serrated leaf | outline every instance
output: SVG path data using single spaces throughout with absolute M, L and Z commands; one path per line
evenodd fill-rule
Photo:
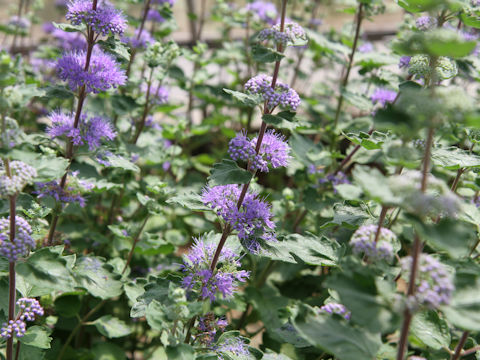
M 248 171 L 239 167 L 235 161 L 227 159 L 223 159 L 221 163 L 214 164 L 210 177 L 208 179 L 210 186 L 224 185 L 233 184 L 245 184 L 249 183 L 253 175 Z
M 126 336 L 132 333 L 132 331 L 128 325 L 123 321 L 111 315 L 104 315 L 91 323 L 91 325 L 94 325 L 100 333 L 108 338 L 117 338 Z
M 264 63 L 269 63 L 279 61 L 285 56 L 281 53 L 273 49 L 269 48 L 263 46 L 258 44 L 254 44 L 252 47 L 252 53 L 253 59 L 255 62 Z
M 435 165 L 443 167 L 452 170 L 457 170 L 461 168 L 476 168 L 480 167 L 480 156 L 474 155 L 476 154 L 471 154 L 467 151 L 454 147 L 448 148 L 434 148 L 432 151 L 432 160 Z
M 228 94 L 232 95 L 233 98 L 242 104 L 249 107 L 254 107 L 262 103 L 263 102 L 261 97 L 257 95 L 250 94 L 246 94 L 241 92 L 223 88 L 225 89 L 222 90 Z
M 440 317 L 435 311 L 424 311 L 414 315 L 411 325 L 411 337 L 414 337 L 416 341 L 419 341 L 425 345 L 433 349 L 439 350 L 443 348 L 449 348 L 451 339 L 450 334 L 449 327 L 446 321 Z
M 30 326 L 24 336 L 19 338 L 19 341 L 23 344 L 42 349 L 50 349 L 50 344 L 52 340 L 51 336 L 50 338 L 51 329 L 40 326 L 34 325 L 35 326 Z

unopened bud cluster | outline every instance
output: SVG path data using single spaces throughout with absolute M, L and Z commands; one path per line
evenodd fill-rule
M 362 226 L 356 230 L 351 239 L 349 244 L 352 246 L 354 254 L 363 254 L 371 260 L 382 260 L 391 261 L 394 256 L 394 251 L 393 244 L 396 240 L 396 235 L 390 230 L 386 228 L 380 228 L 380 232 L 376 243 L 375 239 L 378 228 L 378 226 L 373 224 Z
M 5 164 L 0 162 L 0 197 L 12 196 L 21 192 L 26 185 L 32 183 L 32 181 L 37 175 L 36 170 L 32 167 L 20 161 L 12 161 L 8 163 L 9 170 L 9 174 L 7 174 L 7 170 Z
M 15 222 L 15 235 L 13 243 L 10 240 L 10 218 L 4 218 L 0 219 L 0 255 L 4 256 L 11 262 L 17 261 L 21 257 L 28 255 L 30 249 L 35 247 L 35 242 L 31 235 L 32 233 L 32 229 L 26 220 L 16 215 Z
M 245 85 L 245 89 L 248 93 L 261 95 L 262 99 L 267 102 L 268 109 L 272 110 L 278 106 L 280 106 L 288 110 L 295 111 L 300 104 L 300 98 L 296 91 L 292 89 L 286 84 L 277 81 L 275 88 L 272 88 L 272 77 L 262 74 L 254 77 L 247 81 Z

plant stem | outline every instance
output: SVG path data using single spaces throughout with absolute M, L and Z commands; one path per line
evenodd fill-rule
M 210 269 L 213 271 L 216 267 L 221 251 L 231 230 L 230 226 L 225 226 L 221 239 L 218 245 L 215 253 L 211 263 Z M 263 120 L 262 122 L 256 146 L 256 154 L 258 155 L 260 150 L 263 139 L 267 126 L 267 125 Z M 249 182 L 243 186 L 237 204 L 237 208 L 240 209 L 249 187 L 250 183 Z M 283 32 L 285 23 L 286 11 L 287 0 L 282 0 L 282 14 L 281 18 L 280 31 Z M 277 80 L 280 66 L 280 61 L 276 61 L 271 86 L 273 90 L 276 85 Z M 265 101 L 263 114 L 270 114 L 272 110 L 268 109 L 268 105 Z M 277 51 L 283 52 L 283 48 L 280 43 L 277 47 Z
M 144 229 L 149 218 L 149 215 L 147 215 L 138 232 L 134 239 L 133 243 L 126 262 L 123 269 L 121 273 L 123 275 L 127 269 L 132 259 L 135 248 L 140 238 L 141 234 Z
M 375 243 L 377 243 L 380 235 L 381 230 L 383 226 L 388 209 L 388 207 L 384 205 L 383 204 L 380 215 L 377 229 L 375 237 Z
M 143 13 L 141 24 L 137 35 L 137 40 L 140 40 L 140 38 L 143 32 L 150 7 L 151 0 L 147 0 L 147 1 L 144 8 Z M 131 54 L 129 62 L 127 66 L 126 75 L 126 76 L 128 80 L 131 70 L 136 54 L 136 49 L 132 47 L 131 52 Z
M 451 356 L 450 360 L 458 360 L 461 356 L 462 350 L 468 338 L 469 334 L 469 332 L 468 331 L 464 331 L 455 349 L 455 351 L 453 355 Z
M 409 283 L 407 293 L 407 297 L 413 296 L 416 290 L 415 282 L 418 270 L 418 263 L 422 248 L 422 243 L 417 233 L 415 236 L 412 252 L 412 264 L 411 266 Z M 407 306 L 404 312 L 404 321 L 402 327 L 398 348 L 397 356 L 397 360 L 403 360 L 406 352 L 409 329 L 413 314 Z M 427 138 L 422 173 L 421 191 L 425 193 L 427 188 L 428 174 L 430 163 L 431 149 L 433 141 L 434 129 L 429 127 Z
M 8 322 L 15 319 L 16 290 L 16 282 L 15 265 L 15 261 L 9 261 L 9 292 L 8 315 Z M 9 236 L 10 243 L 15 243 L 16 226 L 16 195 L 9 196 L 10 231 Z M 7 339 L 6 358 L 8 360 L 13 360 L 13 338 L 14 338 L 13 334 Z M 4 161 L 7 176 L 11 177 L 9 166 L 9 162 L 6 158 Z
M 335 171 L 334 174 L 336 174 L 341 171 L 344 167 L 353 157 L 360 149 L 361 147 L 361 145 L 356 145 L 352 151 L 344 158 L 338 167 Z M 367 133 L 370 135 L 372 135 L 374 130 L 373 128 Z
M 192 44 L 195 44 L 197 40 L 196 27 L 195 18 L 194 20 L 195 12 L 195 8 L 194 1 L 192 0 L 186 0 L 187 4 L 189 23 L 191 39 Z
M 85 315 L 79 322 L 69 335 L 58 356 L 57 355 L 57 360 L 61 360 L 68 346 L 75 336 L 76 334 L 80 329 L 92 315 L 96 313 L 106 302 L 106 300 L 103 300 L 98 304 Z
M 146 120 L 147 117 L 150 109 L 150 103 L 149 105 L 150 99 L 152 82 L 154 70 L 154 68 L 151 68 L 149 77 L 147 85 L 146 101 L 143 112 L 142 117 L 136 129 L 135 135 L 134 136 L 131 143 L 136 144 L 138 140 L 138 139 L 142 132 L 144 128 Z
M 11 45 L 10 52 L 11 53 L 13 54 L 14 51 L 16 46 L 16 41 L 19 29 L 19 27 L 18 22 L 15 27 L 15 30 Z M 19 2 L 18 13 L 17 11 L 18 20 L 20 20 L 21 15 L 24 2 L 24 0 L 20 0 Z
M 347 67 L 345 76 L 341 83 L 341 90 L 343 90 L 348 84 L 350 74 L 353 66 L 354 56 L 357 49 L 358 40 L 360 35 L 360 31 L 363 18 L 363 4 L 364 3 L 360 2 L 358 8 L 357 14 L 355 35 L 351 53 L 349 58 L 349 62 Z M 337 106 L 334 122 L 334 128 L 338 127 L 337 126 L 344 98 L 341 92 L 340 95 Z
M 451 187 L 451 191 L 455 193 L 457 189 L 460 179 L 462 175 L 465 171 L 465 169 L 464 168 L 460 168 L 459 170 L 458 168 L 457 174 Z

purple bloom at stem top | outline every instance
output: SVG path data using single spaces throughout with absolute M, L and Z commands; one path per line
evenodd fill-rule
M 91 0 L 74 0 L 68 4 L 66 17 L 72 24 L 77 25 L 84 24 L 90 27 L 97 33 L 106 36 L 110 34 L 117 34 L 122 35 L 128 25 L 125 16 L 121 11 L 116 9 L 105 1 L 99 1 L 96 11 L 92 9 L 93 1 Z
M 70 114 L 59 112 L 52 112 L 49 117 L 52 123 L 47 129 L 47 133 L 52 139 L 63 136 L 69 137 L 73 144 L 77 146 L 87 144 L 90 151 L 97 149 L 101 144 L 101 139 L 112 140 L 116 137 L 116 133 L 113 128 L 112 124 L 105 118 L 98 116 L 89 117 L 85 114 L 81 115 L 77 128 L 74 128 L 74 114 Z
M 0 219 L 0 255 L 4 256 L 11 262 L 17 261 L 20 257 L 27 256 L 31 248 L 35 248 L 36 244 L 32 236 L 32 230 L 28 222 L 20 216 L 15 216 L 15 237 L 12 243 L 9 238 L 10 234 L 10 217 Z
M 349 320 L 351 316 L 351 312 L 347 310 L 345 306 L 339 303 L 332 302 L 322 306 L 318 311 L 320 313 L 335 314 L 339 315 L 343 317 L 347 320 Z
M 67 186 L 64 188 L 61 187 L 59 181 L 55 180 L 49 182 L 43 183 L 40 182 L 35 184 L 37 188 L 36 194 L 41 198 L 49 196 L 53 197 L 58 202 L 64 205 L 68 203 L 78 203 L 80 207 L 84 207 L 87 203 L 81 193 L 93 190 L 94 185 L 84 180 L 78 179 L 78 172 L 73 172 L 67 179 Z
M 155 104 L 159 105 L 164 104 L 168 102 L 169 95 L 169 91 L 167 87 L 163 86 L 162 86 L 160 82 L 153 82 L 150 87 L 150 95 L 149 93 L 150 98 L 149 99 Z M 148 89 L 148 85 L 145 83 L 143 83 L 140 88 L 142 92 L 146 95 Z
M 408 306 L 414 309 L 421 305 L 431 309 L 435 309 L 442 305 L 448 305 L 455 289 L 450 275 L 445 266 L 432 256 L 428 254 L 421 254 L 419 259 L 418 270 L 416 281 L 416 293 L 408 300 Z M 406 279 L 409 279 L 412 260 L 412 256 L 401 259 L 401 265 Z
M 274 232 L 275 224 L 271 219 L 272 217 L 271 208 L 268 203 L 259 199 L 257 194 L 247 191 L 243 202 L 239 210 L 237 204 L 242 188 L 238 185 L 232 184 L 205 188 L 202 194 L 202 199 L 203 203 L 211 208 L 227 223 L 238 232 L 238 236 L 242 243 L 249 252 L 254 253 L 259 253 L 262 249 L 262 244 L 271 241 L 276 241 Z
M 58 44 L 62 49 L 67 51 L 76 50 L 81 50 L 86 49 L 87 45 L 86 39 L 81 33 L 75 32 L 67 32 L 57 28 L 51 23 L 46 23 L 43 27 L 44 31 L 51 35 L 56 40 Z
M 289 166 L 288 165 L 290 158 L 290 148 L 285 138 L 282 134 L 277 133 L 273 130 L 268 130 L 265 134 L 258 154 L 256 154 L 257 137 L 251 140 L 247 137 L 245 132 L 240 133 L 229 142 L 229 154 L 232 159 L 236 161 L 241 160 L 250 163 L 250 171 L 259 170 L 263 172 L 269 172 L 269 165 L 273 168 Z
M 262 74 L 254 77 L 247 81 L 245 85 L 245 89 L 248 93 L 261 95 L 263 101 L 267 102 L 268 109 L 271 111 L 278 106 L 280 106 L 288 110 L 295 111 L 300 104 L 300 98 L 296 91 L 290 88 L 287 84 L 277 81 L 275 88 L 274 90 L 271 86 L 272 82 L 272 77 L 267 75 Z
M 109 90 L 111 88 L 115 88 L 126 83 L 126 78 L 125 71 L 121 69 L 119 65 L 112 56 L 104 53 L 100 50 L 96 49 L 92 53 L 89 69 L 85 71 L 86 51 L 74 51 L 65 53 L 57 62 L 57 71 L 60 78 L 67 82 L 72 91 L 77 91 L 80 87 L 85 85 L 87 92 L 92 92 L 97 93 Z
M 154 4 L 162 5 L 166 4 L 170 6 L 173 6 L 175 2 L 175 0 L 152 0 L 151 3 Z
M 245 282 L 249 275 L 249 271 L 237 270 L 240 265 L 239 256 L 227 247 L 223 248 L 220 254 L 219 261 L 219 267 L 213 271 L 210 268 L 210 264 L 216 250 L 216 244 L 207 242 L 204 238 L 194 239 L 194 243 L 188 254 L 184 257 L 183 272 L 186 274 L 182 282 L 183 288 L 197 293 L 200 299 L 204 300 L 208 298 L 212 302 L 216 300 L 219 293 L 225 299 L 231 298 L 238 287 L 238 283 Z
M 225 355 L 228 356 L 227 359 L 231 359 L 233 357 L 229 356 L 229 352 L 240 358 L 242 358 L 250 355 L 248 348 L 248 346 L 242 338 L 238 337 L 229 337 L 220 344 L 215 345 L 211 349 L 217 353 L 218 359 L 223 360 L 225 359 Z
M 399 61 L 399 68 L 407 68 L 409 66 L 411 58 L 411 56 L 402 56 Z
M 124 35 L 121 39 L 122 42 L 129 45 L 134 48 L 145 48 L 149 44 L 155 42 L 155 40 L 149 31 L 145 29 L 143 29 L 141 34 L 139 38 L 138 36 L 139 32 L 140 29 L 136 29 L 133 36 L 128 37 Z
M 159 23 L 163 23 L 165 20 L 162 16 L 158 10 L 154 9 L 149 9 L 148 13 L 147 14 L 147 20 Z
M 373 104 L 379 103 L 383 107 L 388 103 L 392 103 L 395 101 L 397 94 L 395 91 L 382 88 L 377 88 L 371 96 L 371 100 Z
M 277 24 L 268 29 L 265 29 L 260 32 L 258 36 L 259 40 L 263 41 L 266 40 L 272 40 L 276 44 L 281 44 L 284 46 L 290 45 L 294 45 L 300 42 L 303 45 L 307 40 L 307 36 L 303 28 L 298 24 L 294 22 L 289 22 L 284 24 L 284 32 L 280 31 L 280 24 Z
M 269 24 L 274 24 L 278 14 L 275 4 L 271 2 L 263 1 L 254 1 L 246 5 L 246 10 L 252 12 L 260 20 Z
M 223 332 L 226 327 L 229 323 L 223 318 L 216 318 L 215 313 L 208 313 L 204 316 L 199 318 L 197 328 L 197 333 L 194 338 L 199 341 L 202 345 L 207 346 L 211 346 L 215 339 L 216 334 L 219 332 Z
M 429 16 L 422 16 L 416 19 L 416 26 L 419 30 L 424 31 L 428 30 L 436 25 L 436 19 Z

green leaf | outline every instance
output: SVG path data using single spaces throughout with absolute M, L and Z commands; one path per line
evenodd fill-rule
M 410 337 L 414 337 L 410 341 L 422 344 L 436 350 L 450 347 L 451 338 L 448 324 L 444 319 L 440 318 L 436 311 L 426 311 L 415 314 L 412 320 L 411 327 L 411 333 Z
M 110 153 L 106 153 L 103 157 L 105 161 L 110 165 L 107 166 L 111 167 L 123 169 L 129 171 L 138 172 L 136 173 L 140 172 L 140 168 L 126 158 L 122 156 L 116 154 Z
M 130 59 L 130 54 L 128 50 L 128 47 L 121 41 L 112 36 L 110 36 L 106 41 L 102 40 L 98 41 L 98 42 L 104 51 L 108 52 L 115 55 L 118 58 L 125 61 L 129 61 Z
M 24 336 L 19 338 L 19 341 L 23 344 L 42 349 L 50 349 L 50 344 L 53 338 L 49 337 L 51 330 L 45 327 L 34 325 L 35 326 L 30 326 Z
M 199 195 L 191 191 L 187 192 L 181 193 L 166 200 L 166 203 L 171 204 L 177 204 L 181 206 L 185 207 L 191 210 L 198 211 L 209 210 L 209 208 L 204 205 L 200 195 Z
M 235 161 L 227 159 L 223 159 L 221 163 L 214 164 L 210 177 L 208 178 L 210 186 L 224 185 L 233 184 L 245 184 L 249 183 L 252 178 L 252 173 L 246 170 L 239 167 Z
M 74 95 L 72 91 L 67 87 L 62 85 L 50 85 L 43 89 L 45 92 L 45 96 L 43 97 L 50 99 L 73 99 Z
M 423 224 L 419 222 L 415 222 L 414 225 L 421 236 L 422 240 L 426 241 L 429 245 L 438 250 L 447 252 L 450 257 L 456 259 L 469 256 L 470 251 L 478 239 L 477 230 L 477 226 L 457 219 L 443 219 L 437 224 Z
M 285 56 L 283 54 L 273 49 L 269 48 L 263 46 L 258 44 L 254 44 L 252 47 L 252 51 L 253 59 L 255 62 L 262 63 L 270 63 L 278 61 L 280 61 Z
M 368 196 L 369 198 L 382 204 L 389 205 L 389 204 L 394 205 L 398 203 L 401 199 L 397 198 L 393 193 L 389 186 L 387 178 L 377 169 L 374 168 L 366 169 L 363 167 L 356 167 L 353 173 L 354 178 L 357 185 L 359 185 Z
M 352 313 L 351 317 L 352 321 L 363 326 L 373 332 L 387 331 L 392 329 L 395 318 L 395 314 L 391 312 L 389 304 L 384 298 L 382 290 L 388 293 L 394 294 L 394 287 L 390 288 L 383 282 L 376 278 L 375 273 L 371 269 L 363 267 L 360 261 L 354 258 L 348 258 L 348 260 L 341 263 L 342 271 L 335 271 L 332 275 L 327 278 L 326 286 L 334 290 L 338 293 L 341 303 L 345 305 Z
M 344 88 L 341 92 L 344 98 L 348 103 L 361 110 L 367 111 L 371 111 L 373 107 L 373 105 L 370 99 L 369 99 L 365 96 L 361 94 L 355 93 Z
M 16 268 L 16 272 L 20 275 L 30 284 L 41 288 L 47 293 L 55 290 L 64 292 L 67 291 L 73 291 L 75 283 L 70 270 L 67 264 L 67 260 L 59 254 L 56 248 L 48 247 L 50 248 L 43 248 L 35 252 L 24 262 L 19 262 Z
M 40 156 L 34 159 L 32 164 L 30 161 L 24 161 L 29 163 L 36 168 L 37 172 L 37 176 L 35 179 L 36 181 L 45 182 L 60 178 L 64 175 L 69 163 L 67 159 L 53 156 L 49 155 L 50 156 Z
M 97 343 L 93 346 L 92 351 L 95 360 L 126 360 L 127 358 L 126 353 L 125 355 L 125 350 L 115 344 L 102 342 L 103 343 Z
M 342 248 L 335 240 L 331 240 L 325 237 L 318 237 L 312 234 L 303 235 L 295 234 L 290 234 L 271 246 L 267 246 L 267 251 L 262 255 L 271 259 L 292 263 L 305 263 L 314 265 L 331 266 L 335 266 L 343 252 Z
M 398 0 L 397 2 L 399 6 L 410 12 L 422 12 L 427 11 L 439 5 L 439 0 Z
M 85 256 L 78 259 L 74 269 L 74 273 L 79 286 L 85 288 L 91 295 L 105 300 L 122 294 L 122 290 L 123 286 L 121 280 L 121 275 L 115 273 L 112 265 L 106 264 L 103 258 L 91 256 Z
M 262 120 L 267 124 L 271 125 L 278 129 L 286 129 L 291 131 L 302 125 L 296 121 L 291 121 L 295 119 L 295 113 L 291 113 L 286 111 L 284 111 L 274 115 L 270 114 L 266 114 L 262 116 Z
M 460 149 L 456 147 L 451 147 L 449 148 L 434 148 L 432 151 L 432 160 L 435 165 L 443 167 L 447 169 L 453 170 L 457 170 L 461 168 L 476 168 L 480 167 L 480 156 L 474 155 L 476 154 L 471 154 L 467 151 Z
M 67 318 L 71 318 L 76 316 L 79 312 L 81 307 L 81 301 L 79 297 L 79 293 L 66 293 L 56 298 L 54 304 L 56 313 L 63 317 Z
M 381 344 L 380 334 L 373 334 L 364 329 L 355 327 L 349 324 L 342 319 L 326 315 L 316 315 L 310 314 L 303 320 L 296 320 L 294 325 L 302 336 L 306 339 L 313 345 L 343 360 L 372 360 L 375 356 Z
M 480 331 L 480 275 L 480 266 L 472 261 L 458 263 L 456 267 L 456 271 L 454 284 L 455 288 L 451 302 L 448 306 L 444 306 L 440 309 L 445 315 L 449 323 L 464 330 L 475 331 Z
M 161 299 L 167 296 L 169 292 L 169 288 L 170 280 L 162 278 L 155 278 L 154 281 L 147 284 L 144 289 L 145 289 L 144 293 L 138 297 L 137 301 L 132 307 L 130 315 L 131 317 L 136 318 L 146 316 L 146 311 L 148 306 L 153 300 L 157 299 Z
M 85 25 L 74 25 L 66 23 L 60 23 L 52 22 L 53 26 L 56 28 L 66 32 L 79 32 L 86 29 Z
M 321 229 L 337 226 L 339 225 L 351 229 L 355 229 L 364 223 L 368 219 L 373 219 L 372 215 L 368 213 L 362 208 L 336 203 L 333 208 L 334 212 L 334 216 L 332 220 L 322 225 Z
M 350 133 L 344 134 L 346 138 L 355 144 L 359 145 L 368 150 L 372 150 L 381 149 L 384 143 L 388 138 L 387 134 L 376 131 L 374 131 L 371 135 L 367 133 L 363 132 L 356 134 Z
M 195 358 L 195 352 L 192 346 L 185 344 L 179 344 L 181 345 L 173 346 L 167 346 L 166 352 L 169 360 L 194 360 Z
M 95 326 L 100 333 L 108 338 L 117 338 L 126 336 L 132 333 L 132 331 L 128 325 L 123 321 L 111 315 L 105 315 L 89 324 Z
M 248 107 L 255 107 L 255 106 L 260 104 L 263 102 L 261 96 L 258 95 L 248 94 L 224 88 L 223 91 L 227 93 L 228 94 L 232 95 L 233 98 L 242 104 Z

